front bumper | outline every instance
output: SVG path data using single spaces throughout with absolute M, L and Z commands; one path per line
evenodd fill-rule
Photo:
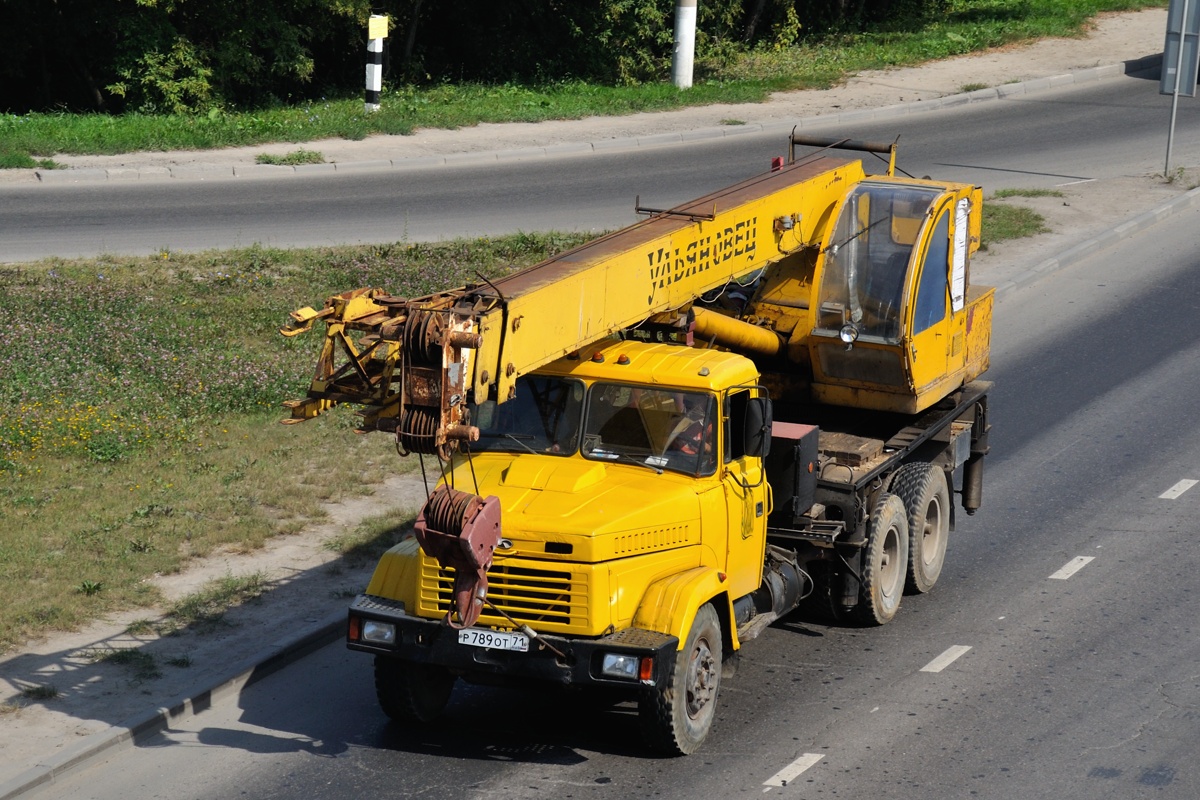
M 441 620 L 431 620 L 409 616 L 400 602 L 365 594 L 358 596 L 350 606 L 347 645 L 350 649 L 393 657 L 416 663 L 437 664 L 465 676 L 530 679 L 567 685 L 633 688 L 639 685 L 663 685 L 674 665 L 679 642 L 677 637 L 653 631 L 630 628 L 597 639 L 542 635 L 530 641 L 529 652 L 499 650 L 460 644 L 457 631 Z M 601 674 L 600 665 L 603 654 L 613 653 L 652 659 L 651 677 L 642 681 L 613 678 Z M 395 625 L 395 640 L 389 644 L 364 641 L 358 634 L 367 619 Z

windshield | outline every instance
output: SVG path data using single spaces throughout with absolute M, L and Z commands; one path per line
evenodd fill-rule
M 585 386 L 578 380 L 547 376 L 529 375 L 516 380 L 514 398 L 502 404 L 491 401 L 471 406 L 471 418 L 480 429 L 480 440 L 471 447 L 477 451 L 500 451 L 544 453 L 568 455 L 576 451 Z
M 598 383 L 592 387 L 588 396 L 582 452 L 589 459 L 612 461 L 632 461 L 659 469 L 668 469 L 695 475 L 711 474 L 715 469 L 715 437 L 716 401 L 714 396 L 697 392 L 685 392 L 615 384 Z
M 904 286 L 912 251 L 932 203 L 940 195 L 940 190 L 926 187 L 864 182 L 853 191 L 841 210 L 830 245 L 826 249 L 824 270 L 820 288 L 817 329 L 835 334 L 847 323 L 854 323 L 861 336 L 897 341 L 900 335 Z

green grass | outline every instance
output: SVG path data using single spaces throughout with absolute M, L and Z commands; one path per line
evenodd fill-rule
M 61 166 L 49 158 L 36 159 L 24 152 L 9 152 L 0 150 L 0 169 L 57 169 Z
M 912 65 L 1047 36 L 1079 36 L 1095 13 L 1166 6 L 1165 0 L 1064 0 L 1034 4 L 1025 0 L 954 0 L 951 13 L 919 30 L 888 30 L 807 40 L 791 48 L 754 50 L 722 61 L 698 62 L 694 87 L 681 92 L 667 82 L 632 86 L 605 86 L 576 81 L 555 81 L 533 86 L 515 85 L 441 84 L 424 87 L 385 86 L 379 111 L 365 114 L 360 94 L 285 107 L 238 111 L 215 109 L 203 115 L 158 116 L 135 114 L 114 117 L 96 114 L 0 114 L 0 168 L 51 167 L 47 159 L 57 154 L 108 154 L 179 149 L 202 149 L 281 142 L 308 142 L 325 138 L 361 139 L 374 134 L 409 134 L 419 128 L 460 128 L 487 122 L 529 122 L 674 109 L 696 105 L 761 102 L 777 91 L 830 87 L 859 71 Z
M 352 410 L 339 408 L 303 425 L 281 426 L 283 400 L 303 396 L 320 344 L 319 332 L 288 340 L 277 333 L 295 307 L 321 304 L 328 295 L 357 286 L 380 286 L 412 297 L 530 264 L 583 240 L 582 235 L 517 235 L 497 239 L 284 251 L 264 248 L 190 254 L 163 252 L 153 257 L 56 260 L 0 268 L 9 346 L 0 352 L 0 527 L 0 653 L 45 631 L 73 629 L 113 610 L 163 605 L 151 577 L 174 574 L 217 548 L 249 552 L 273 536 L 293 534 L 324 515 L 323 504 L 341 497 L 370 492 L 390 473 L 416 468 L 416 460 L 396 458 L 393 440 L 386 435 L 350 436 L 358 421 Z M 170 608 L 169 624 L 178 628 L 211 618 L 256 587 L 233 585 Z M 411 517 L 410 509 L 334 546 L 347 556 L 369 553 Z M 140 619 L 130 631 L 155 632 L 160 624 Z
M 1041 215 L 1031 209 L 1018 206 L 1011 206 L 985 202 L 983 212 L 981 249 L 985 250 L 992 244 L 1003 241 L 1033 236 L 1050 231 Z
M 256 156 L 256 163 L 269 165 L 294 166 L 309 164 L 320 164 L 325 163 L 325 158 L 320 152 L 302 149 L 298 149 L 283 155 L 263 154 Z
M 992 197 L 996 199 L 1002 199 L 1016 197 L 1027 198 L 1050 197 L 1065 197 L 1062 191 L 1054 189 L 1031 189 L 1009 188 L 996 190 Z

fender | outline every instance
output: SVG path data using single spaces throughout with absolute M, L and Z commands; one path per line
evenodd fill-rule
M 712 601 L 723 623 L 732 652 L 740 649 L 736 628 L 729 623 L 734 617 L 731 603 L 721 573 L 715 568 L 702 566 L 656 581 L 649 586 L 633 619 L 633 627 L 665 633 L 677 637 L 682 648 L 699 608 L 706 602 Z

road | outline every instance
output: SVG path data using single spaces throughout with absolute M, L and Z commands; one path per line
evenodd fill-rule
M 409 731 L 388 724 L 373 699 L 368 658 L 333 645 L 248 688 L 239 697 L 51 787 L 44 796 L 115 800 L 119 798 L 475 798 L 918 797 L 933 800 L 1121 797 L 1192 800 L 1200 794 L 1195 738 L 1200 701 L 1200 649 L 1194 600 L 1200 588 L 1195 520 L 1200 513 L 1200 487 L 1183 490 L 1200 477 L 1200 434 L 1190 423 L 1200 391 L 1200 259 L 1194 243 L 1200 212 L 1190 209 L 1092 258 L 1000 297 L 994 330 L 992 432 L 984 508 L 973 518 L 960 517 L 940 583 L 930 595 L 906 598 L 894 623 L 879 629 L 839 628 L 795 618 L 775 626 L 747 647 L 737 676 L 724 683 L 717 727 L 699 754 L 685 759 L 652 759 L 640 749 L 630 709 L 567 696 L 475 687 L 459 689 L 442 724 Z
M 357 243 L 436 240 L 548 229 L 601 231 L 633 222 L 635 197 L 650 207 L 668 207 L 765 170 L 771 157 L 785 152 L 785 131 L 694 142 L 683 146 L 604 151 L 593 155 L 416 169 L 393 169 L 324 176 L 48 185 L 0 185 L 0 263 L 52 256 L 69 257 L 263 245 L 288 247 Z M 889 141 L 900 135 L 900 166 L 913 175 L 974 182 L 991 192 L 1001 188 L 1040 188 L 1090 179 L 1162 173 L 1171 99 L 1158 94 L 1157 80 L 1126 76 L 1088 85 L 1018 96 L 931 114 L 899 116 L 842 129 L 804 131 Z M 1180 103 L 1173 164 L 1200 164 L 1200 103 L 1185 98 Z

